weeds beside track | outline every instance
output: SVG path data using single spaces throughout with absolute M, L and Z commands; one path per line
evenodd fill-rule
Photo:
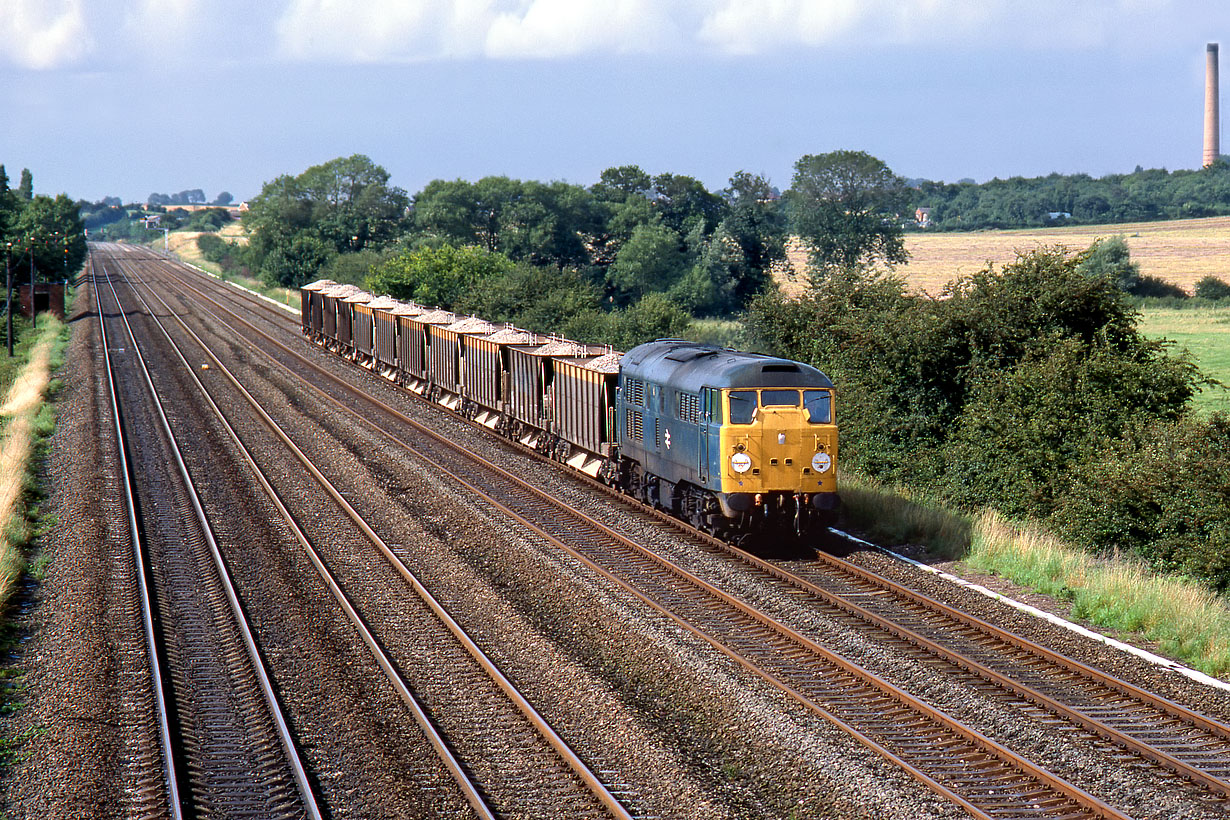
M 55 430 L 55 411 L 45 401 L 54 384 L 50 376 L 59 365 L 67 337 L 65 324 L 51 316 L 44 316 L 36 332 L 26 332 L 17 347 L 20 365 L 12 374 L 0 412 L 3 428 L 3 438 L 0 442 L 0 516 L 4 525 L 0 528 L 0 604 L 7 602 L 25 566 L 23 548 L 34 535 L 36 524 L 32 515 L 37 510 L 29 502 L 34 489 L 33 462 L 39 443 Z

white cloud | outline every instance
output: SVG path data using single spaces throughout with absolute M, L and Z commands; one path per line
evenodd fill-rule
M 547 58 L 592 53 L 646 52 L 679 47 L 689 39 L 701 14 L 692 7 L 709 5 L 708 0 L 367 0 L 359 13 L 349 0 L 290 0 L 276 27 L 281 55 L 306 60 L 321 58 L 355 62 L 408 61 L 442 58 Z
M 50 69 L 78 62 L 92 50 L 92 43 L 87 31 L 81 0 L 5 0 L 0 6 L 0 60 L 10 62 L 22 68 L 41 70 Z
M 486 39 L 485 54 L 494 57 L 548 57 L 596 52 L 619 53 L 659 51 L 677 46 L 685 39 L 678 24 L 686 9 L 660 0 L 591 0 L 585 3 L 574 0 L 533 0 L 527 7 L 499 14 L 492 23 Z
M 122 19 L 122 31 L 117 33 L 115 41 L 131 44 L 127 50 L 138 52 L 142 59 L 164 61 L 183 53 L 188 44 L 208 30 L 211 16 L 201 8 L 200 0 L 129 0 L 116 15 Z M 105 23 L 115 24 L 112 19 Z
M 1173 6 L 1189 5 L 1175 0 L 1036 0 L 1027 4 L 1013 0 L 718 0 L 717 7 L 707 15 L 697 34 L 697 40 L 725 52 L 741 54 L 763 53 L 782 46 L 857 47 L 892 45 L 920 45 L 965 48 L 987 45 L 1068 48 L 1102 44 L 1118 39 L 1144 40 L 1158 31 L 1158 26 L 1169 27 L 1177 15 Z
M 480 52 L 482 40 L 494 14 L 490 0 L 462 0 L 452 3 L 435 0 L 367 0 L 358 11 L 350 0 L 291 0 L 276 26 L 279 53 L 294 59 L 309 60 L 321 58 L 360 63 L 472 56 Z
M 351 62 L 397 62 L 457 58 L 545 58 L 624 53 L 765 55 L 783 48 L 858 48 L 891 45 L 939 46 L 960 49 L 983 46 L 1069 48 L 1108 43 L 1141 42 L 1195 14 L 1196 0 L 1036 0 L 1025 5 L 1017 0 L 365 0 L 287 0 L 275 27 L 278 53 L 291 59 Z

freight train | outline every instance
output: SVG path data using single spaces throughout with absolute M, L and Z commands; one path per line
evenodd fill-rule
M 758 531 L 789 529 L 800 534 L 832 520 L 838 505 L 836 481 L 837 429 L 834 419 L 834 385 L 824 373 L 804 363 L 675 339 L 652 341 L 621 354 L 607 346 L 583 344 L 368 293 L 354 286 L 322 280 L 301 288 L 302 330 L 311 341 L 465 417 L 720 537 L 739 538 Z

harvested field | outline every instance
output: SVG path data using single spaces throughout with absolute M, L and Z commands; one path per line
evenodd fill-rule
M 1018 253 L 1030 251 L 1042 246 L 1063 246 L 1072 250 L 1085 249 L 1097 239 L 1122 235 L 1126 238 L 1133 260 L 1139 264 L 1142 274 L 1155 276 L 1182 287 L 1190 293 L 1201 278 L 1211 275 L 1230 280 L 1230 217 L 1210 218 L 1157 222 L 1028 230 L 985 231 L 966 233 L 912 233 L 905 236 L 911 262 L 900 270 L 912 288 L 936 294 L 953 278 L 977 272 L 989 262 L 999 265 L 1013 260 Z
M 1062 246 L 1071 250 L 1082 250 L 1098 239 L 1122 235 L 1126 238 L 1133 260 L 1139 263 L 1142 274 L 1155 276 L 1184 288 L 1190 293 L 1201 278 L 1211 275 L 1230 281 L 1230 217 L 1209 218 L 1109 225 L 953 233 L 910 233 L 904 238 L 911 263 L 898 269 L 912 289 L 937 295 L 952 279 L 980 271 L 989 262 L 999 265 L 1013 261 L 1017 255 L 1045 246 Z M 790 243 L 788 257 L 793 270 L 777 279 L 787 293 L 794 294 L 802 291 L 805 280 L 800 273 L 806 267 L 806 252 L 796 239 Z

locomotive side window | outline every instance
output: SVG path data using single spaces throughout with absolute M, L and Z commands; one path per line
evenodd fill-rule
M 795 407 L 799 406 L 799 392 L 796 390 L 771 389 L 761 390 L 761 402 L 764 407 L 777 406 L 784 406 Z
M 832 422 L 831 405 L 831 394 L 826 390 L 804 390 L 803 395 L 804 405 L 806 409 L 809 423 L 816 424 L 828 424 Z
M 730 391 L 729 398 L 730 424 L 751 424 L 757 406 L 757 393 L 753 390 Z

